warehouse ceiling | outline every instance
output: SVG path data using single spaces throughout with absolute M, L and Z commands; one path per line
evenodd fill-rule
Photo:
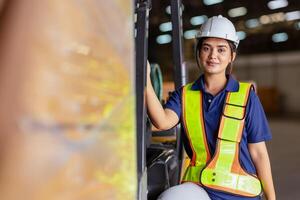
M 235 25 L 241 40 L 238 53 L 244 55 L 253 54 L 293 51 L 300 50 L 300 0 L 244 0 L 240 1 L 232 0 L 182 0 L 183 15 L 182 15 L 185 53 L 187 58 L 191 57 L 192 45 L 195 32 L 207 18 L 220 14 L 230 19 Z M 155 60 L 165 59 L 171 55 L 165 52 L 171 52 L 172 29 L 169 22 L 171 21 L 170 8 L 170 0 L 152 0 L 152 8 L 150 12 L 149 49 L 149 56 Z

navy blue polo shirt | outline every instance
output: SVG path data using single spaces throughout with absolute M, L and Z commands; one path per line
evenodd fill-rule
M 272 138 L 269 126 L 262 106 L 259 99 L 254 90 L 251 90 L 246 109 L 245 125 L 240 145 L 240 164 L 249 174 L 256 174 L 256 170 L 250 155 L 247 144 L 250 143 L 256 143 L 269 140 Z M 191 88 L 193 90 L 201 90 L 203 93 L 203 108 L 205 128 L 208 144 L 211 155 L 215 152 L 217 135 L 218 133 L 219 124 L 224 102 L 225 100 L 226 92 L 234 92 L 239 90 L 239 83 L 231 76 L 227 76 L 227 83 L 224 89 L 214 96 L 205 91 L 204 80 L 204 75 L 201 75 L 194 83 Z M 178 116 L 181 121 L 182 119 L 182 113 L 181 100 L 182 88 L 181 88 L 173 92 L 171 96 L 165 105 L 165 107 L 174 111 Z M 246 198 L 232 195 L 206 188 L 205 188 L 212 200 L 223 200 L 227 199 L 234 200 L 248 200 L 261 199 L 259 198 Z M 191 157 L 192 153 L 186 135 L 183 134 L 182 138 L 187 154 Z

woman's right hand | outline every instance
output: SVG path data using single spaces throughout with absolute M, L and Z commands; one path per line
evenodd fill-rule
M 146 98 L 146 102 L 148 114 L 154 126 L 160 130 L 167 130 L 175 126 L 179 121 L 179 119 L 177 115 L 173 110 L 169 109 L 164 110 L 159 100 L 156 95 L 152 85 L 150 76 L 151 68 L 149 61 L 147 61 L 147 77 Z

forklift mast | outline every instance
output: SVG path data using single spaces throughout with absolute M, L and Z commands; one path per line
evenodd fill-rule
M 148 54 L 148 39 L 149 17 L 149 11 L 151 8 L 151 0 L 135 0 L 135 36 L 136 70 L 136 111 L 137 121 L 136 125 L 137 133 L 137 153 L 138 193 L 138 200 L 142 200 L 149 199 L 149 194 L 152 199 L 157 194 L 151 196 L 149 188 L 155 188 L 157 192 L 157 185 L 154 187 L 149 187 L 149 177 L 153 179 L 154 175 L 159 174 L 156 170 L 161 168 L 156 166 L 160 165 L 166 161 L 158 160 L 169 157 L 176 158 L 177 168 L 175 180 L 176 184 L 178 184 L 180 180 L 180 174 L 182 155 L 182 146 L 180 136 L 183 129 L 179 126 L 175 127 L 176 140 L 175 149 L 168 149 L 168 147 L 160 146 L 161 147 L 154 146 L 147 148 L 148 135 L 147 134 L 147 120 L 145 102 L 146 70 Z M 184 85 L 186 81 L 186 75 L 183 61 L 182 32 L 182 5 L 181 0 L 170 0 L 171 8 L 172 32 L 172 47 L 174 70 L 174 78 L 175 88 L 178 88 Z M 147 160 L 146 152 L 151 154 L 151 152 L 160 152 L 160 157 L 158 156 L 154 159 L 156 163 L 152 163 L 147 172 Z M 166 189 L 171 186 L 167 180 L 163 189 Z M 151 155 L 151 159 L 156 156 Z M 165 177 L 169 179 L 169 174 Z M 164 166 L 163 168 L 167 169 L 168 167 Z
M 182 42 L 183 29 L 182 26 L 182 5 L 181 0 L 170 0 L 171 2 L 171 12 L 172 32 L 172 52 L 173 56 L 174 72 L 174 79 L 175 87 L 176 89 L 181 87 L 186 84 L 186 80 L 187 80 L 185 67 L 183 59 L 184 58 Z
M 186 84 L 187 79 L 185 66 L 183 60 L 184 56 L 183 51 L 182 38 L 183 34 L 182 21 L 182 4 L 181 0 L 170 0 L 171 2 L 171 11 L 172 33 L 172 48 L 174 72 L 174 78 L 175 88 L 177 89 L 181 87 Z M 175 128 L 176 130 L 176 152 L 179 163 L 181 166 L 182 160 L 183 150 L 183 146 L 181 140 L 181 135 L 183 131 L 183 128 L 179 125 Z M 181 167 L 179 167 L 178 180 L 180 182 Z
M 135 27 L 135 36 L 136 70 L 136 116 L 137 144 L 137 170 L 138 186 L 137 195 L 139 200 L 147 200 L 147 180 L 146 157 L 146 137 L 146 118 L 145 97 L 144 92 L 146 84 L 146 69 L 148 53 L 148 38 L 149 16 L 149 11 L 151 4 L 151 0 L 135 0 L 135 20 L 136 18 Z

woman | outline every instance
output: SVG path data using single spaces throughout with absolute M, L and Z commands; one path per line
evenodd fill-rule
M 146 97 L 148 112 L 152 122 L 156 128 L 163 130 L 169 129 L 181 122 L 185 130 L 183 137 L 185 149 L 191 161 L 189 166 L 183 178 L 183 184 L 169 189 L 161 195 L 160 199 L 210 199 L 214 200 L 221 199 L 239 200 L 254 199 L 261 199 L 262 190 L 267 200 L 276 200 L 270 164 L 265 142 L 271 139 L 271 133 L 261 104 L 251 84 L 238 82 L 230 75 L 233 62 L 236 56 L 236 51 L 239 41 L 233 24 L 226 18 L 219 15 L 208 19 L 202 26 L 197 36 L 196 53 L 196 60 L 204 72 L 197 80 L 175 91 L 163 108 L 156 97 L 151 84 L 148 66 L 148 73 L 146 93 Z

